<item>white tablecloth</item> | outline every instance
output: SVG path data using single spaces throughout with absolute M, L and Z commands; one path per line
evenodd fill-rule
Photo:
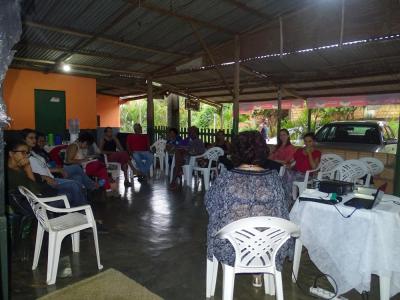
M 337 283 L 339 294 L 343 294 L 354 288 L 359 292 L 370 290 L 371 274 L 391 277 L 390 294 L 392 296 L 400 292 L 400 205 L 395 205 L 393 201 L 400 202 L 399 198 L 389 195 L 385 195 L 381 203 L 372 210 L 359 209 L 351 217 L 347 218 L 342 217 L 333 205 L 329 205 L 311 202 L 296 202 L 290 214 L 290 219 L 301 227 L 301 241 L 306 248 L 312 261 L 323 273 L 331 275 Z M 354 209 L 339 203 L 336 207 L 347 217 Z M 344 201 L 352 196 L 352 195 L 344 197 Z

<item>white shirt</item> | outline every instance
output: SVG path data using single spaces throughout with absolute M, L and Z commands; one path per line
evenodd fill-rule
M 33 173 L 37 173 L 37 174 L 54 178 L 54 177 L 47 165 L 46 160 L 41 156 L 32 151 L 31 150 L 31 154 L 29 158 L 30 163 Z

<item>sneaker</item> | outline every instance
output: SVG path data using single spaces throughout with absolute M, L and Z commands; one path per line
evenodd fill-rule
M 253 275 L 253 281 L 252 285 L 255 287 L 259 288 L 262 287 L 262 282 L 261 275 Z

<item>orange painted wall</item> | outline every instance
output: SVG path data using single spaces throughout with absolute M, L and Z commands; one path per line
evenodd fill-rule
M 110 96 L 102 94 L 97 94 L 97 113 L 100 117 L 100 127 L 120 127 L 120 108 L 119 97 L 114 96 Z
M 9 69 L 6 75 L 4 86 L 4 97 L 8 113 L 12 119 L 10 129 L 16 130 L 26 128 L 35 128 L 34 97 L 34 90 L 37 89 L 65 91 L 66 99 L 66 120 L 73 118 L 78 118 L 82 129 L 95 129 L 97 124 L 96 117 L 96 80 L 94 79 L 69 75 L 51 73 L 47 74 L 40 72 L 27 70 Z

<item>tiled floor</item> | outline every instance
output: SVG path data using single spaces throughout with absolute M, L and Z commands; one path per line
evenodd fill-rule
M 121 185 L 120 190 L 122 195 L 122 199 L 106 199 L 97 197 L 93 204 L 96 218 L 102 218 L 110 233 L 99 235 L 100 243 L 101 259 L 105 269 L 110 268 L 117 269 L 159 295 L 165 299 L 176 300 L 205 299 L 205 274 L 206 232 L 207 216 L 203 203 L 203 192 L 186 188 L 180 191 L 169 191 L 165 180 L 162 176 L 143 185 L 135 181 L 132 187 L 126 188 Z M 33 231 L 28 261 L 24 262 L 14 255 L 12 266 L 12 299 L 33 299 L 52 291 L 93 275 L 98 272 L 96 265 L 92 236 L 88 235 L 81 240 L 81 253 L 72 255 L 70 239 L 66 239 L 63 244 L 58 276 L 56 285 L 47 286 L 45 282 L 46 277 L 47 243 L 44 244 L 37 271 L 31 271 L 34 235 Z M 264 295 L 263 289 L 251 287 L 252 275 L 240 275 L 236 277 L 234 299 L 239 300 L 248 300 L 275 299 L 275 297 Z M 290 281 L 291 263 L 286 262 L 283 274 L 285 299 L 314 299 Z M 304 290 L 308 289 L 319 272 L 313 265 L 305 252 L 302 259 L 299 276 L 299 284 Z M 374 277 L 372 290 L 369 299 L 379 299 L 379 290 Z M 221 299 L 221 273 L 220 269 L 215 299 Z M 361 295 L 355 292 L 351 292 L 346 295 L 349 299 L 361 299 Z

